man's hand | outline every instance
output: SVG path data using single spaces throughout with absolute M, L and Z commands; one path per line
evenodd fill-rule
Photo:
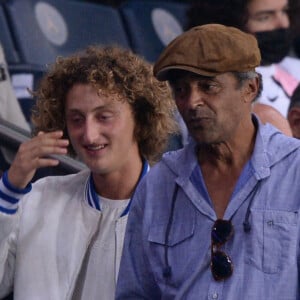
M 10 168 L 8 171 L 8 179 L 11 184 L 15 187 L 21 189 L 25 188 L 32 179 L 37 169 L 43 167 L 50 167 L 58 165 L 59 161 L 48 156 L 53 155 L 62 155 L 67 154 L 67 146 L 69 145 L 69 141 L 66 139 L 62 139 L 63 134 L 62 130 L 48 133 L 39 132 L 37 136 L 21 144 L 13 162 L 12 163 Z

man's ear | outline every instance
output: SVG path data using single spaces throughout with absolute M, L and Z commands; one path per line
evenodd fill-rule
M 259 85 L 260 83 L 258 78 L 256 77 L 257 78 L 253 78 L 246 81 L 243 88 L 243 96 L 244 102 L 252 103 L 257 96 L 257 95 L 259 92 Z
M 287 118 L 289 123 L 294 137 L 300 139 L 300 107 L 292 107 L 288 113 L 288 114 Z

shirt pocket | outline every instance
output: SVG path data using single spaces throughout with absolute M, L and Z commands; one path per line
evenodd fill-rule
M 148 240 L 149 242 L 165 246 L 172 247 L 182 243 L 186 240 L 193 236 L 195 227 L 195 222 L 194 218 L 189 219 L 191 220 L 186 220 L 182 222 L 174 221 L 170 226 L 169 234 L 167 231 L 168 224 L 158 224 L 152 225 L 149 231 Z
M 265 273 L 273 274 L 278 273 L 287 265 L 293 263 L 291 260 L 296 256 L 297 249 L 298 219 L 298 213 L 289 211 L 267 210 L 255 210 L 251 210 L 251 231 L 246 234 L 246 263 L 255 267 L 261 270 Z

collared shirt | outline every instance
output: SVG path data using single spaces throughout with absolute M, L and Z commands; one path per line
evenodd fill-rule
M 224 215 L 225 220 L 231 219 L 234 227 L 233 237 L 220 248 L 232 259 L 234 269 L 231 277 L 222 281 L 214 281 L 210 270 L 211 248 L 211 229 L 217 217 L 212 206 L 195 184 L 199 178 L 193 178 L 197 164 L 193 142 L 182 150 L 165 155 L 161 162 L 155 166 L 141 183 L 136 192 L 129 217 L 118 282 L 116 299 L 176 299 L 180 300 L 207 299 L 246 300 L 277 299 L 291 300 L 300 299 L 299 283 L 300 263 L 299 243 L 300 239 L 300 141 L 285 136 L 270 125 L 259 124 L 254 151 L 232 196 Z M 249 223 L 250 231 L 244 230 L 244 222 Z

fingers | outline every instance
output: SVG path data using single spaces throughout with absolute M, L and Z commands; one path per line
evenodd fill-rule
M 33 158 L 39 158 L 55 154 L 66 154 L 69 143 L 68 139 L 62 139 L 63 133 L 60 131 L 56 132 L 46 133 L 40 133 L 34 138 L 26 143 L 22 144 L 21 147 L 23 147 L 22 152 L 29 155 Z
M 67 148 L 70 142 L 66 139 L 63 139 L 63 131 L 56 131 L 48 133 L 39 132 L 37 136 L 28 141 L 24 143 L 20 146 L 15 158 L 9 170 L 8 175 L 9 180 L 15 187 L 22 188 L 26 187 L 31 180 L 35 173 L 38 168 L 45 167 L 56 166 L 59 162 L 58 160 L 50 157 L 52 155 L 62 155 L 67 154 Z
M 58 132 L 44 133 L 40 133 L 35 137 L 28 141 L 22 144 L 21 145 L 18 152 L 16 157 L 16 161 L 23 166 L 27 166 L 29 163 L 29 167 L 34 168 L 45 167 L 44 162 L 41 166 L 39 163 L 40 159 L 54 154 L 58 155 L 62 155 L 67 153 L 67 147 L 69 144 L 68 140 L 62 138 L 62 132 Z

